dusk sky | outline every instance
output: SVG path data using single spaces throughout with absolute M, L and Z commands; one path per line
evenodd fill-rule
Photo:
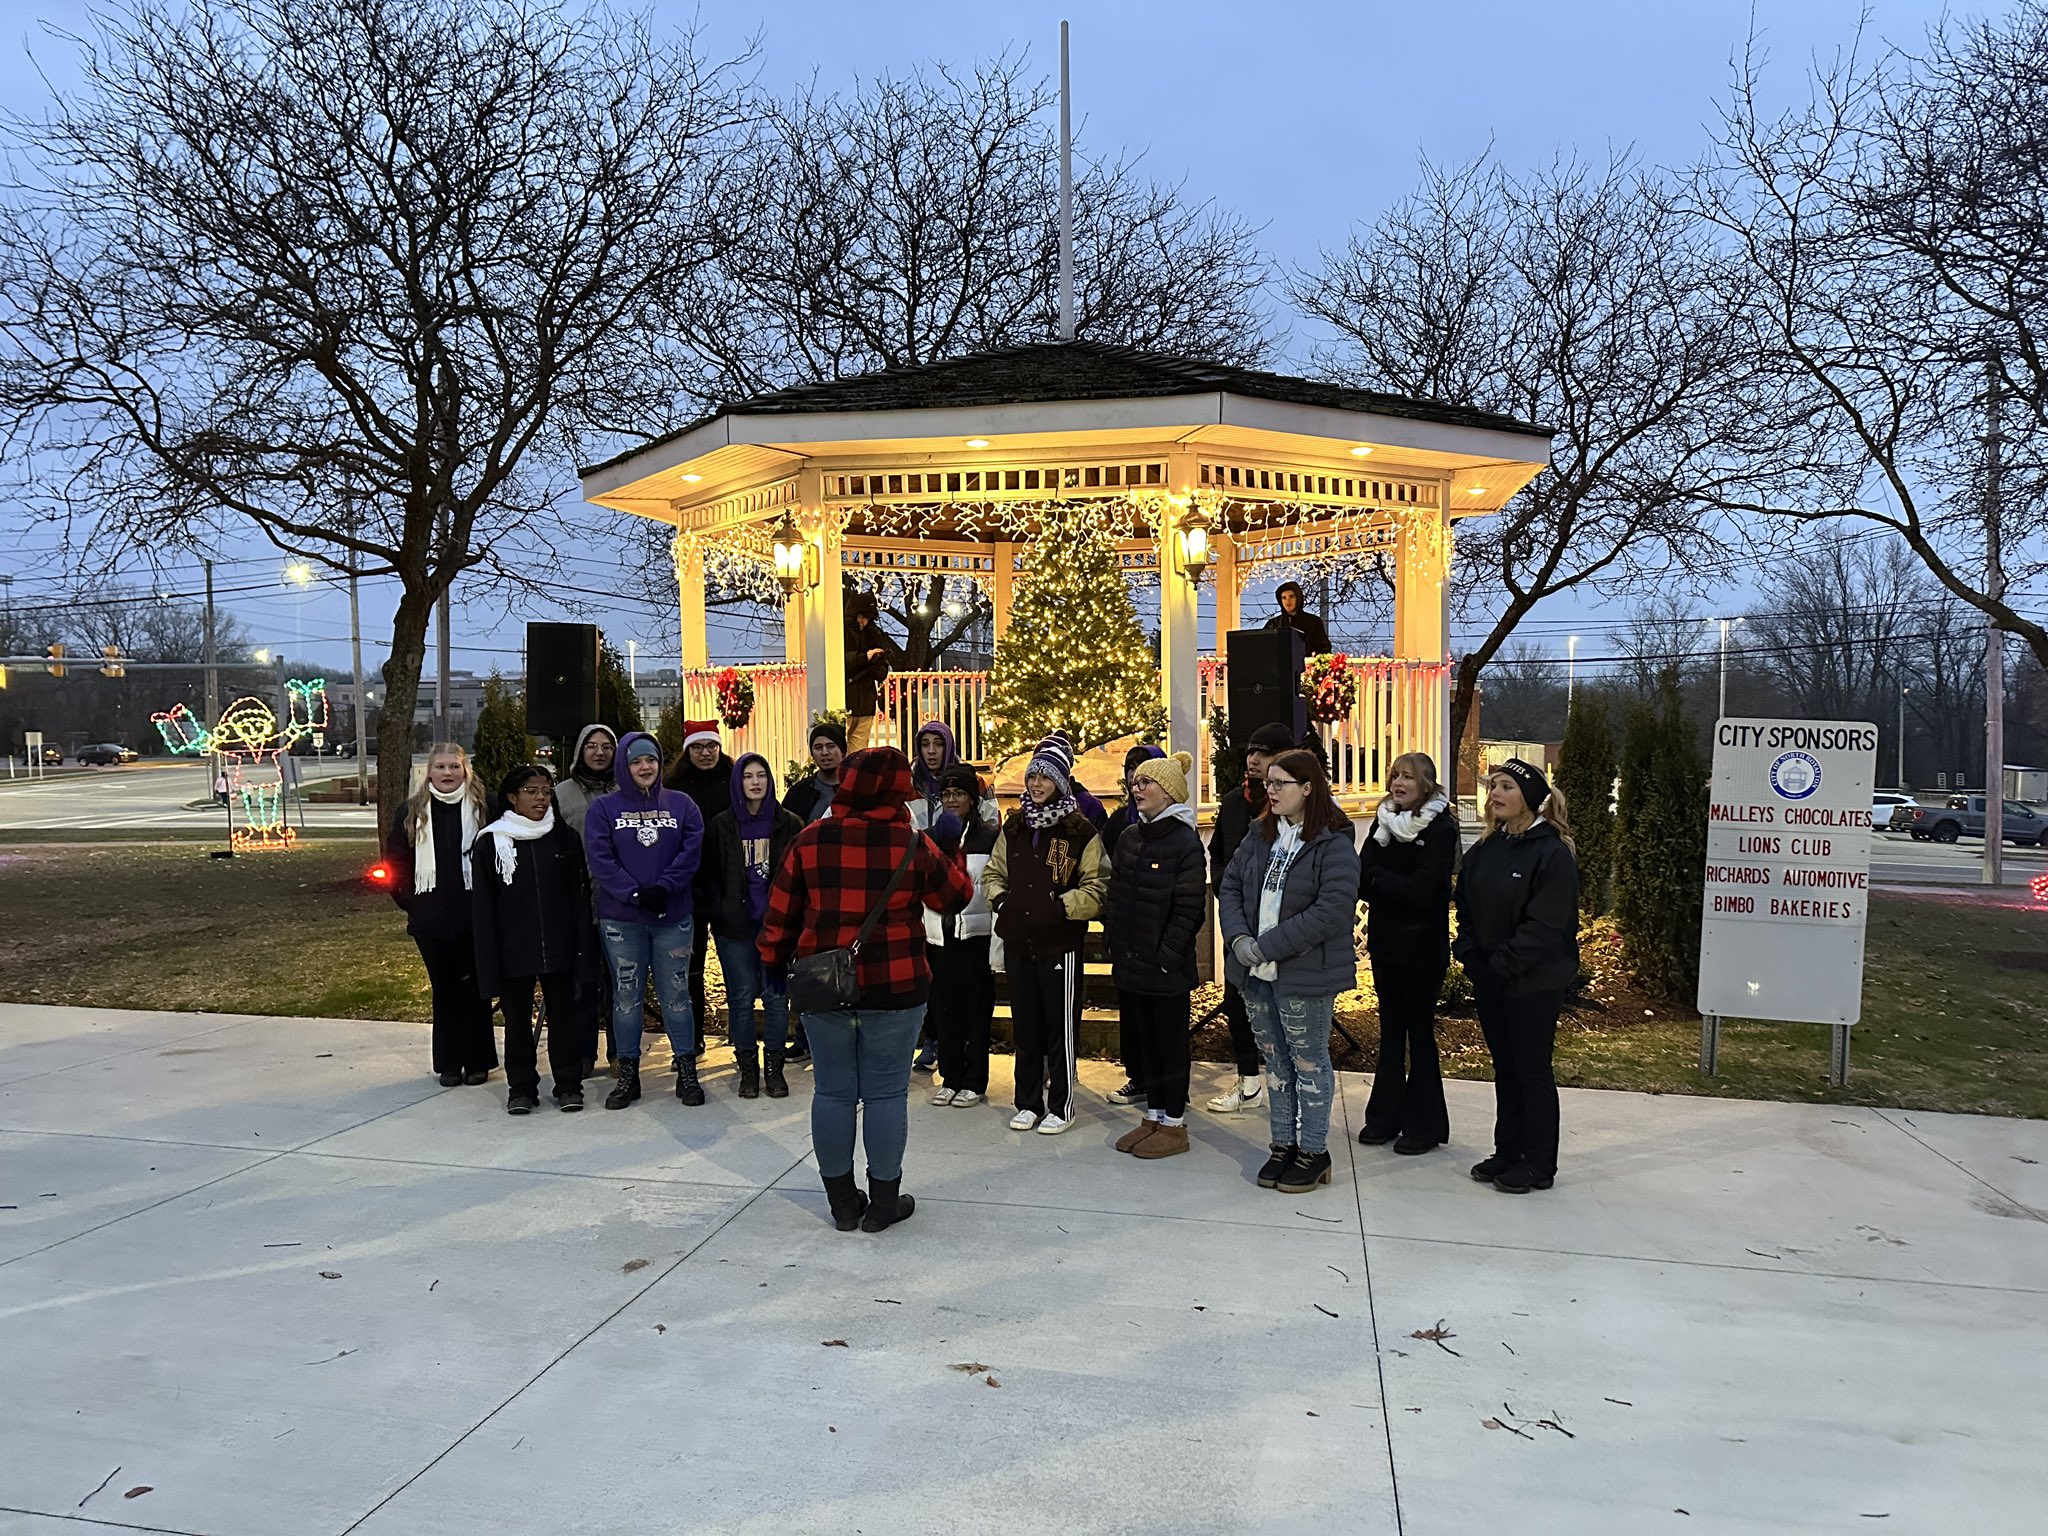
M 791 3 L 654 8 L 660 22 L 682 26 L 698 15 L 707 53 L 735 53 L 757 32 L 760 83 L 781 90 L 815 74 L 828 87 L 937 60 L 967 68 L 978 59 L 1026 47 L 1035 70 L 1057 73 L 1059 19 L 1072 21 L 1076 127 L 1084 152 L 1143 151 L 1147 171 L 1264 224 L 1263 247 L 1281 269 L 1306 265 L 1412 186 L 1419 158 L 1459 162 L 1492 145 L 1510 167 L 1576 154 L 1595 161 L 1630 146 L 1649 164 L 1679 163 L 1699 152 L 1752 19 L 1771 60 L 1770 83 L 1788 101 L 1801 92 L 1807 60 L 1848 45 L 1866 8 L 1870 36 L 1914 46 L 1943 8 L 1928 0 L 1696 0 L 1688 6 L 1573 0 L 1537 7 L 1468 0 L 1435 6 L 1302 3 L 1049 4 Z M 293 597 L 280 578 L 284 561 L 253 541 L 220 552 L 219 580 L 224 602 L 263 643 L 340 668 L 347 659 L 347 601 L 337 590 Z M 467 609 L 457 600 L 457 669 L 517 668 L 524 618 L 590 617 L 618 644 L 638 638 L 644 657 L 675 659 L 674 610 L 596 601 L 585 613 Z M 47 93 L 36 65 L 61 87 L 73 76 L 73 47 L 45 30 L 77 26 L 88 8 L 69 4 L 0 4 L 0 90 L 10 111 L 34 114 Z M 0 528 L 0 568 L 15 571 L 17 608 L 61 585 L 48 563 L 49 536 L 15 513 Z M 1618 614 L 1583 615 L 1562 603 L 1539 611 L 1529 632 L 1563 655 L 1563 630 L 1583 629 L 1582 655 L 1596 654 Z M 611 514 L 588 508 L 593 536 L 559 552 L 580 586 L 601 586 L 618 564 L 607 535 Z M 378 666 L 394 593 L 377 583 L 364 585 L 366 663 Z M 726 627 L 712 641 L 719 660 L 752 660 L 756 649 L 741 627 Z M 1291 335 L 1281 368 L 1300 360 L 1311 337 L 1275 301 Z M 195 574 L 179 569 L 158 585 L 196 593 Z M 566 481 L 572 524 L 582 518 Z

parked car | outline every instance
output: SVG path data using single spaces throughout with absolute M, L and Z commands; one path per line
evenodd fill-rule
M 76 759 L 81 765 L 108 766 L 128 763 L 136 760 L 140 754 L 125 745 L 104 742 L 85 745 L 76 755 Z
M 1986 801 L 1983 795 L 1952 796 L 1943 807 L 1914 807 L 1908 829 L 1912 838 L 1952 844 L 1962 837 L 1983 837 Z M 2002 800 L 2004 841 L 2048 847 L 2048 816 L 2020 801 Z
M 45 766 L 52 766 L 60 765 L 64 760 L 62 750 L 58 747 L 47 742 L 40 748 L 41 760 Z M 23 756 L 25 764 L 31 760 L 29 752 L 25 747 Z
M 1873 796 L 1872 821 L 1873 830 L 1902 829 L 1910 819 L 1917 802 L 1909 795 L 1894 792 L 1874 791 Z

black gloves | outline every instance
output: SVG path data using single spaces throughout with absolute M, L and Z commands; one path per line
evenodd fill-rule
M 665 912 L 669 899 L 668 893 L 663 887 L 656 885 L 638 887 L 633 894 L 633 901 L 641 910 L 658 917 Z

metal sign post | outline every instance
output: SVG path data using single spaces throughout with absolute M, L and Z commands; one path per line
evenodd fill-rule
M 1868 723 L 1726 718 L 1716 724 L 1704 891 L 1698 1007 L 1702 1015 L 1701 1071 L 1712 1076 L 1717 1069 L 1719 1021 L 1724 1017 L 1826 1023 L 1833 1027 L 1829 1081 L 1847 1082 L 1850 1029 L 1860 1016 L 1877 728 Z

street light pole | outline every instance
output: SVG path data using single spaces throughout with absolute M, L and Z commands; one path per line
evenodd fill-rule
M 1899 694 L 1897 773 L 1897 781 L 1900 792 L 1905 792 L 1907 782 L 1906 773 L 1906 699 L 1911 687 L 1902 685 Z
M 629 639 L 629 684 L 637 695 L 637 640 Z
M 1574 633 L 1568 637 L 1567 717 L 1569 718 L 1573 704 L 1575 689 L 1575 655 L 1579 637 Z
M 1718 718 L 1726 718 L 1726 696 L 1728 641 L 1731 626 L 1743 623 L 1743 617 L 1725 618 L 1719 618 L 1719 693 Z

